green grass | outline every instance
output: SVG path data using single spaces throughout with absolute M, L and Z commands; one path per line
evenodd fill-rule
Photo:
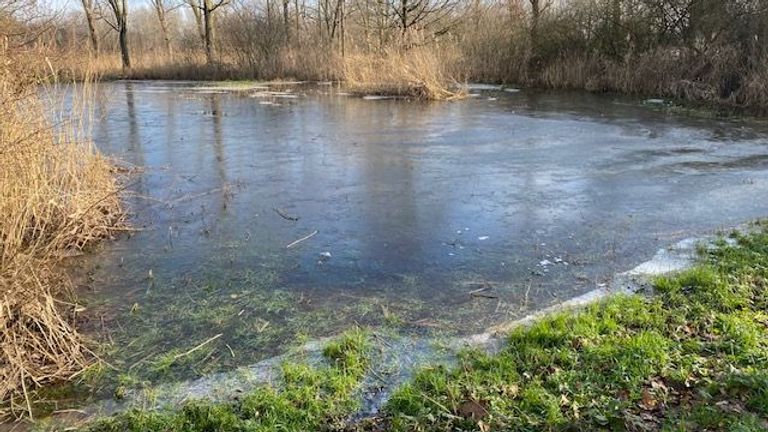
M 86 430 L 92 432 L 120 432 L 124 431 L 159 432 L 182 431 L 186 432 L 273 431 L 307 431 L 335 429 L 340 427 L 346 415 L 357 407 L 358 403 L 353 396 L 368 367 L 369 340 L 367 333 L 359 329 L 349 331 L 326 346 L 323 353 L 328 365 L 315 367 L 299 363 L 285 363 L 282 367 L 282 382 L 274 386 L 264 386 L 230 403 L 214 403 L 203 401 L 191 401 L 176 411 L 151 411 L 133 410 L 94 422 Z
M 696 268 L 656 280 L 657 295 L 650 299 L 639 296 L 617 296 L 576 313 L 562 313 L 512 332 L 504 349 L 495 356 L 476 351 L 463 353 L 456 369 L 433 368 L 423 371 L 394 395 L 386 407 L 385 418 L 392 430 L 481 430 L 538 431 L 558 430 L 702 431 L 707 430 L 768 431 L 768 233 L 763 226 L 755 233 L 735 236 L 736 246 L 721 243 L 717 249 L 702 252 L 702 261 Z
M 505 347 L 495 355 L 473 350 L 460 353 L 456 368 L 433 367 L 423 370 L 393 395 L 378 418 L 351 425 L 345 421 L 358 405 L 356 391 L 367 370 L 370 350 L 367 334 L 355 330 L 328 344 L 322 352 L 328 364 L 322 368 L 290 363 L 283 366 L 284 383 L 273 387 L 263 387 L 231 403 L 191 402 L 177 411 L 133 411 L 96 422 L 87 429 L 93 432 L 122 431 L 317 431 L 348 430 L 439 431 L 768 431 L 768 228 L 765 223 L 749 234 L 732 234 L 734 245 L 719 241 L 714 249 L 700 248 L 701 262 L 695 268 L 654 281 L 657 293 L 652 297 L 620 295 L 590 306 L 580 312 L 555 314 L 528 327 L 519 327 L 509 334 Z

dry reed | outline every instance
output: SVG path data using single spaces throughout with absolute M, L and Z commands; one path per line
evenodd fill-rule
M 276 79 L 317 81 L 338 80 L 341 74 L 340 59 L 333 53 L 320 53 L 308 47 L 304 48 L 283 47 L 270 57 L 254 53 L 226 52 L 221 54 L 219 60 L 213 64 L 207 64 L 204 53 L 197 51 L 180 52 L 170 57 L 159 51 L 140 52 L 134 53 L 133 66 L 128 72 L 122 69 L 120 57 L 118 53 L 104 53 L 97 58 L 90 58 L 76 52 L 51 52 L 46 54 L 53 58 L 53 75 L 64 81 L 81 81 L 87 76 L 93 76 L 105 80 L 121 79 L 152 80 L 178 80 L 209 81 L 250 79 L 259 80 L 272 80 Z M 42 65 L 47 72 L 49 65 Z
M 83 370 L 93 358 L 73 326 L 75 305 L 59 300 L 70 291 L 71 283 L 58 264 L 65 254 L 81 250 L 99 239 L 110 236 L 122 220 L 118 186 L 111 163 L 99 155 L 90 143 L 83 139 L 82 122 L 73 117 L 56 119 L 40 95 L 41 88 L 20 57 L 0 50 L 0 188 L 0 403 L 0 417 L 32 414 L 31 394 L 37 388 L 47 383 L 68 379 Z M 79 113 L 81 107 L 74 106 L 71 111 Z M 86 93 L 88 84 L 78 87 Z
M 350 91 L 356 94 L 398 96 L 428 100 L 449 100 L 462 98 L 467 95 L 466 90 L 448 73 L 446 65 L 450 64 L 432 48 L 416 48 L 408 50 L 387 50 L 381 54 L 363 54 L 351 55 L 345 58 L 343 73 L 345 83 Z

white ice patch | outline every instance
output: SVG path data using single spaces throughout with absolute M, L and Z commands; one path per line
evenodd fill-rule
M 501 85 L 496 85 L 477 83 L 470 83 L 463 86 L 469 91 L 497 91 L 501 90 Z
M 285 92 L 263 91 L 259 91 L 250 95 L 250 97 L 257 98 L 274 98 L 295 99 L 299 97 L 299 96 L 290 92 Z
M 366 95 L 362 97 L 362 99 L 367 100 L 386 100 L 394 99 L 398 98 L 394 96 L 378 95 Z
M 220 92 L 241 92 L 259 90 L 269 90 L 269 87 L 257 85 L 229 85 L 221 84 L 223 85 L 201 86 L 186 88 L 181 89 L 185 91 L 199 92 L 204 93 L 213 91 Z
M 696 257 L 696 246 L 701 243 L 702 239 L 694 238 L 690 238 L 681 241 L 667 248 L 661 249 L 656 253 L 652 259 L 641 264 L 625 273 L 632 276 L 643 275 L 651 276 L 680 271 L 690 267 L 694 264 Z

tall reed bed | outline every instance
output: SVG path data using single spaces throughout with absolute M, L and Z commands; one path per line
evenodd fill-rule
M 397 96 L 431 100 L 450 100 L 467 96 L 457 77 L 466 75 L 455 66 L 459 63 L 459 54 L 453 45 L 441 46 L 436 44 L 406 49 L 399 46 L 375 51 L 353 50 L 345 56 L 332 52 L 312 52 L 304 48 L 285 47 L 278 49 L 269 57 L 233 52 L 221 55 L 220 61 L 208 65 L 201 53 L 179 53 L 170 58 L 160 53 L 145 53 L 136 55 L 132 70 L 122 70 L 117 54 L 103 54 L 97 60 L 70 55 L 61 55 L 55 63 L 54 75 L 64 79 L 81 80 L 90 73 L 104 79 L 130 78 L 136 79 L 197 80 L 262 79 L 293 79 L 315 81 L 336 80 L 343 81 L 353 93 Z
M 397 96 L 428 100 L 449 100 L 463 98 L 468 94 L 450 72 L 448 66 L 453 63 L 449 58 L 449 52 L 437 53 L 433 48 L 415 48 L 407 50 L 386 49 L 383 53 L 361 54 L 350 55 L 344 59 L 343 75 L 345 84 L 351 92 L 358 94 Z
M 22 57 L 0 49 L 0 403 L 0 417 L 31 415 L 34 390 L 47 383 L 69 379 L 81 372 L 92 361 L 92 355 L 73 325 L 77 308 L 73 303 L 64 300 L 71 291 L 71 282 L 59 266 L 65 255 L 82 250 L 102 238 L 109 237 L 122 222 L 118 183 L 111 163 L 99 154 L 83 135 L 83 118 L 79 114 L 87 110 L 87 105 L 72 105 L 71 114 L 53 113 L 42 97 L 38 78 L 28 75 L 29 67 Z M 81 84 L 77 99 L 87 100 L 89 84 Z

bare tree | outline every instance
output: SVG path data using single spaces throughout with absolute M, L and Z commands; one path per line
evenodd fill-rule
M 451 15 L 458 3 L 458 0 L 388 0 L 396 21 L 396 26 L 404 36 L 410 29 L 425 29 L 433 25 L 446 19 Z M 445 31 L 445 28 L 436 31 L 439 33 Z
M 345 0 L 338 0 L 340 4 L 340 44 L 341 54 L 344 58 L 346 54 L 346 6 Z
M 290 0 L 282 0 L 283 14 L 283 24 L 286 40 L 290 41 L 291 33 L 290 29 L 289 16 L 289 10 Z
M 541 63 L 541 38 L 540 31 L 541 17 L 545 10 L 551 6 L 551 0 L 528 0 L 531 8 L 530 31 L 530 36 L 531 40 L 530 44 L 531 48 L 531 55 L 528 60 L 528 67 L 529 73 L 535 73 L 540 69 Z
M 54 21 L 55 17 L 47 16 L 41 12 L 35 0 L 0 0 L 0 48 L 9 48 L 13 49 L 38 42 L 40 37 L 51 29 Z
M 165 51 L 168 57 L 173 56 L 173 49 L 171 44 L 168 21 L 167 14 L 172 11 L 180 7 L 183 3 L 178 3 L 174 4 L 170 2 L 173 0 L 149 0 L 155 11 L 159 22 L 163 38 Z M 81 0 L 84 1 L 93 1 L 91 0 Z
M 205 30 L 203 22 L 202 13 L 202 8 L 200 4 L 200 0 L 184 0 L 190 7 L 192 11 L 193 15 L 195 19 L 196 29 L 201 42 L 204 44 L 205 42 Z
M 99 40 L 95 25 L 96 13 L 96 5 L 94 0 L 81 0 L 85 16 L 88 29 L 92 52 L 95 58 L 99 56 Z
M 300 22 L 301 16 L 301 11 L 299 3 L 299 0 L 294 0 L 295 16 L 295 31 L 297 35 L 299 35 L 301 31 L 301 26 Z
M 200 20 L 202 17 L 202 36 L 205 47 L 206 57 L 207 64 L 213 64 L 215 57 L 215 35 L 214 12 L 221 7 L 226 5 L 230 2 L 227 0 L 188 0 L 188 4 L 193 8 L 198 25 L 200 24 Z
M 108 25 L 118 32 L 118 38 L 121 56 L 123 70 L 129 70 L 131 66 L 128 38 L 128 11 L 127 0 L 106 0 L 112 15 L 113 21 L 109 19 L 105 18 Z
M 394 27 L 393 9 L 388 0 L 355 0 L 355 7 L 358 12 L 357 16 L 363 28 L 367 45 L 370 49 L 372 44 L 370 39 L 374 35 L 376 36 L 378 49 L 383 49 L 386 45 L 388 41 L 389 31 Z
M 538 31 L 541 13 L 541 5 L 540 0 L 529 0 L 531 7 L 531 21 L 530 34 L 532 45 L 534 45 L 539 41 L 538 35 Z

